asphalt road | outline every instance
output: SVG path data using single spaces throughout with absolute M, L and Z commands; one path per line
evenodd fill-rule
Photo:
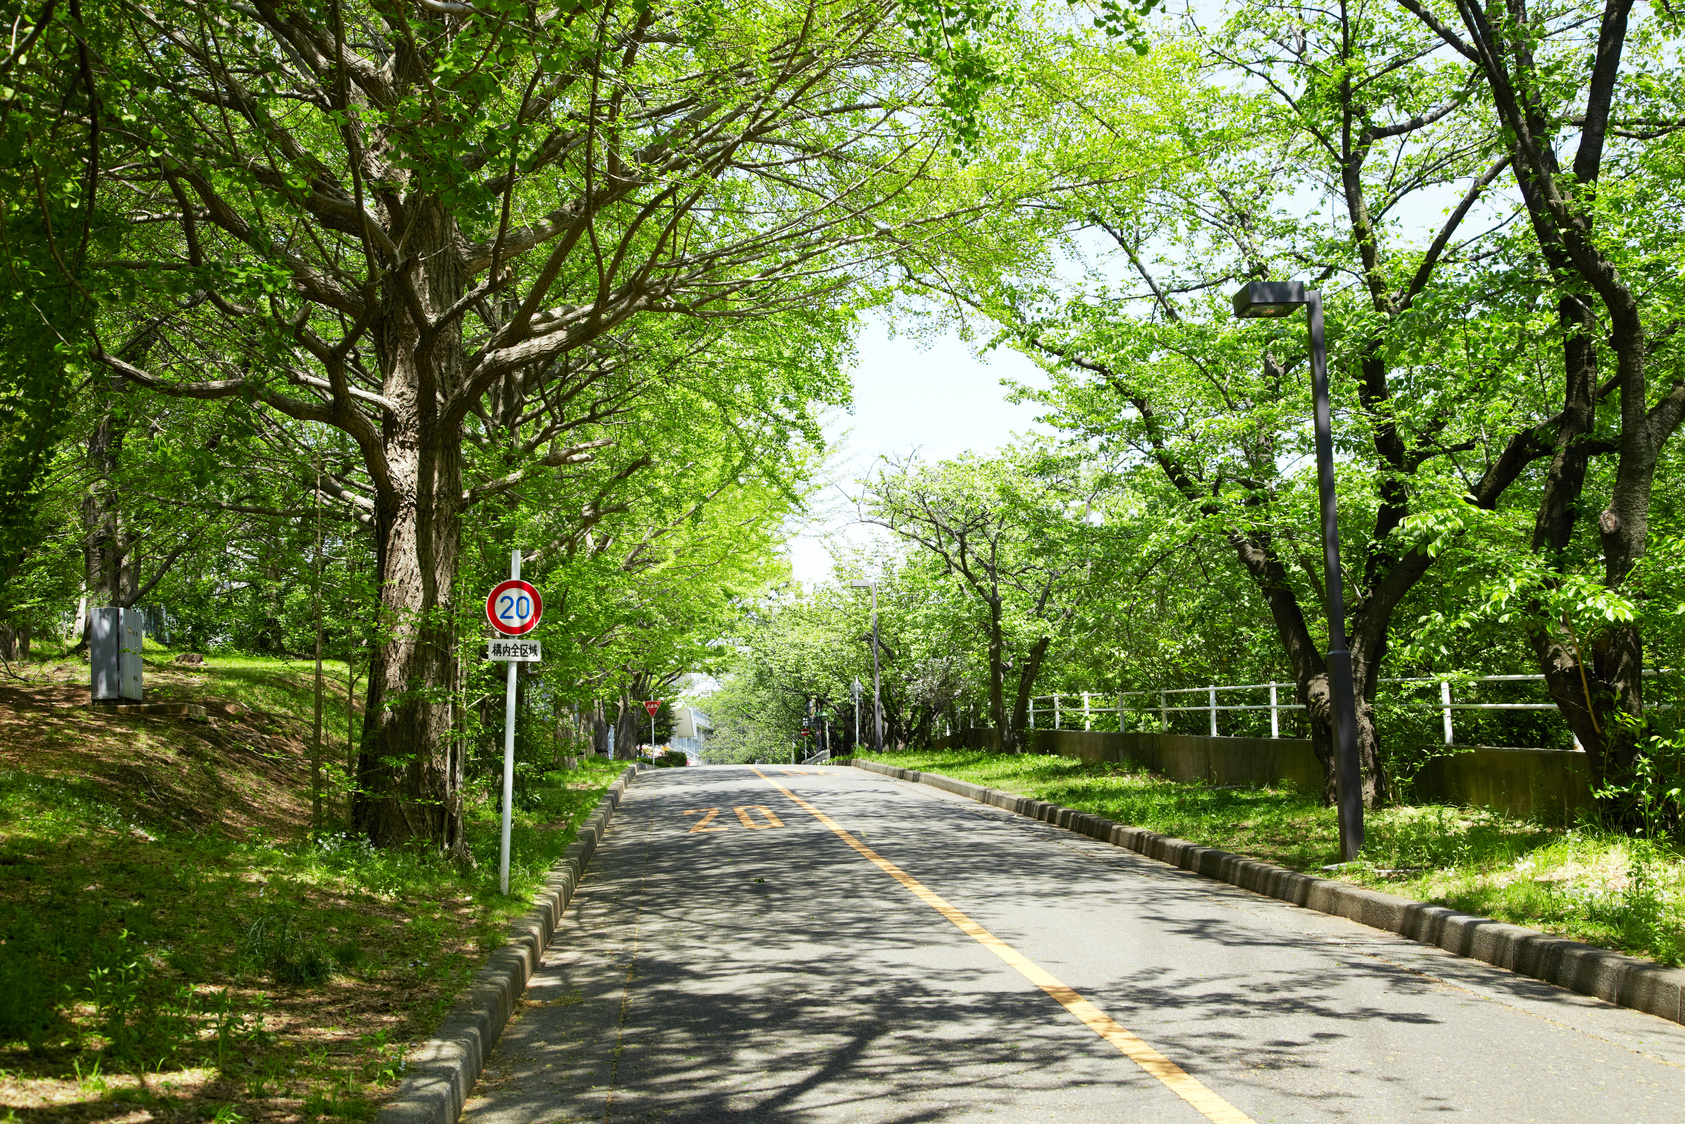
M 526 995 L 467 1106 L 466 1124 L 737 1121 L 795 1124 L 896 1121 L 1387 1121 L 1465 1119 L 1610 1123 L 1685 1121 L 1685 1028 L 1158 864 L 1134 854 L 940 792 L 850 768 L 695 767 L 643 773 L 630 788 Z

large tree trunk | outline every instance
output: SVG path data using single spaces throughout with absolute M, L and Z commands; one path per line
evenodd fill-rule
M 1265 536 L 1235 534 L 1229 539 L 1239 559 L 1266 600 L 1295 681 L 1298 700 L 1307 710 L 1312 745 L 1323 771 L 1323 800 L 1333 805 L 1338 797 L 1337 755 L 1335 751 L 1330 687 L 1325 655 L 1313 637 L 1271 541 Z M 1376 630 L 1362 628 L 1356 613 L 1353 620 L 1361 626 L 1351 630 L 1347 640 L 1352 662 L 1358 748 L 1364 806 L 1372 807 L 1387 800 L 1389 790 L 1374 720 L 1373 699 L 1377 673 L 1384 655 L 1384 626 L 1378 642 L 1369 635 Z
M 418 442 L 404 462 L 393 456 L 394 469 L 402 465 L 411 482 L 397 511 L 380 511 L 377 520 L 377 557 L 381 582 L 381 633 L 373 646 L 354 816 L 357 828 L 380 847 L 422 841 L 461 860 L 468 855 L 462 833 L 461 750 L 452 744 L 452 704 L 443 688 L 454 681 L 455 663 L 452 616 L 460 546 L 460 470 L 455 446 L 425 449 Z
M 29 645 L 28 616 L 19 615 L 0 619 L 0 660 L 14 661 L 20 658 L 27 660 Z
M 1028 707 L 1035 683 L 1051 642 L 1051 637 L 1045 635 L 1038 638 L 1031 646 L 1023 661 L 1013 706 L 1011 726 L 1014 732 L 1014 743 L 1021 749 L 1028 749 L 1023 743 L 1023 735 L 1028 723 Z
M 1353 672 L 1358 753 L 1362 772 L 1362 797 L 1364 806 L 1372 808 L 1386 801 L 1390 790 L 1380 749 L 1373 704 L 1377 665 L 1370 660 L 1360 664 L 1353 653 Z M 1323 800 L 1326 805 L 1336 804 L 1338 793 L 1337 757 L 1335 750 L 1329 682 L 1324 659 L 1317 655 L 1315 668 L 1308 675 L 1296 676 L 1297 697 L 1307 711 L 1313 750 L 1323 770 Z
M 590 722 L 590 741 L 592 753 L 606 757 L 610 755 L 609 724 L 606 720 L 604 703 L 599 699 L 593 701 Z
M 455 681 L 454 616 L 463 500 L 460 433 L 443 425 L 438 409 L 444 390 L 454 386 L 462 364 L 460 320 L 438 330 L 430 323 L 453 305 L 464 289 L 456 227 L 438 204 L 417 199 L 410 233 L 408 279 L 388 277 L 371 335 L 385 371 L 385 398 L 391 403 L 381 438 L 386 481 L 376 501 L 375 526 L 381 605 L 380 633 L 373 648 L 354 817 L 357 828 L 379 847 L 421 842 L 463 862 L 470 858 L 463 832 L 462 747 L 454 742 L 449 685 Z M 406 302 L 406 290 L 428 322 L 418 323 Z
M 994 726 L 1000 735 L 1000 750 L 1005 753 L 1016 753 L 1021 751 L 1019 733 L 1005 704 L 1005 668 L 1006 660 L 1000 599 L 996 596 L 989 599 L 988 665 L 990 714 Z
M 1642 629 L 1635 623 L 1616 622 L 1592 635 L 1581 636 L 1567 619 L 1531 625 L 1528 636 L 1553 700 L 1587 755 L 1592 790 L 1621 793 L 1633 786 L 1643 726 Z M 1644 332 L 1636 308 L 1614 294 L 1604 302 L 1615 311 L 1611 325 L 1621 387 L 1621 423 L 1616 480 L 1607 506 L 1598 519 L 1607 588 L 1619 590 L 1647 547 L 1648 506 L 1661 444 L 1672 429 L 1654 430 L 1646 410 Z M 1593 315 L 1576 296 L 1561 298 L 1567 397 L 1558 425 L 1556 451 L 1537 514 L 1533 548 L 1544 554 L 1549 570 L 1560 571 L 1576 525 L 1586 513 L 1583 493 L 1597 377 Z M 1616 821 L 1637 823 L 1641 818 L 1626 797 L 1605 798 L 1606 810 Z M 1627 386 L 1640 388 L 1629 396 Z
M 618 714 L 615 723 L 615 759 L 633 760 L 638 756 L 637 750 L 642 738 L 650 733 L 649 717 L 642 704 L 644 700 L 650 697 L 653 675 L 641 671 L 633 674 L 632 679 L 622 689 Z
M 1597 375 L 1595 315 L 1580 297 L 1566 293 L 1558 301 L 1559 324 L 1564 334 L 1563 355 L 1565 382 L 1564 405 L 1557 422 L 1555 446 L 1536 515 L 1532 549 L 1543 555 L 1548 571 L 1561 571 L 1579 519 L 1584 482 L 1592 450 Z M 1580 744 L 1600 750 L 1602 729 L 1588 678 L 1581 679 L 1582 661 L 1577 640 L 1563 625 L 1552 627 L 1536 623 L 1529 628 L 1529 640 L 1551 696 Z M 1590 754 L 1593 791 L 1602 787 L 1606 778 L 1602 752 Z M 1559 249 L 1550 256 L 1562 272 L 1570 267 Z

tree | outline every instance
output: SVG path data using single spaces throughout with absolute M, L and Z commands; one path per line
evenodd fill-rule
M 1676 223 L 1656 227 L 1648 218 L 1679 202 L 1675 132 L 1681 127 L 1677 46 L 1665 38 L 1679 27 L 1676 14 L 1658 9 L 1651 32 L 1638 34 L 1637 76 L 1626 73 L 1634 33 L 1631 0 L 1530 7 L 1519 0 L 1487 4 L 1459 2 L 1452 17 L 1420 0 L 1398 0 L 1401 7 L 1472 65 L 1488 93 L 1545 273 L 1554 291 L 1563 377 L 1560 409 L 1538 434 L 1550 444 L 1550 466 L 1539 498 L 1531 544 L 1538 578 L 1525 595 L 1528 636 L 1557 706 L 1590 755 L 1594 789 L 1620 788 L 1631 781 L 1645 728 L 1642 623 L 1631 604 L 1640 584 L 1632 580 L 1649 544 L 1651 500 L 1663 449 L 1685 418 L 1685 385 L 1670 338 L 1677 330 L 1679 293 L 1672 264 L 1680 250 Z M 1591 458 L 1612 452 L 1616 466 L 1594 529 L 1601 562 L 1588 584 L 1572 548 L 1592 515 L 1586 489 Z M 1572 623 L 1575 615 L 1600 620 L 1583 640 Z M 1613 352 L 1614 372 L 1602 374 L 1599 353 Z M 1567 136 L 1577 131 L 1573 159 L 1565 158 Z M 1652 389 L 1652 371 L 1676 368 Z
M 1305 609 L 1325 599 L 1314 561 L 1315 503 L 1291 461 L 1306 451 L 1303 323 L 1235 325 L 1223 291 L 1243 280 L 1303 274 L 1350 278 L 1350 289 L 1323 287 L 1330 303 L 1332 365 L 1341 402 L 1342 510 L 1351 592 L 1346 643 L 1352 654 L 1366 803 L 1384 799 L 1387 790 L 1372 706 L 1398 606 L 1432 565 L 1433 553 L 1410 526 L 1411 517 L 1449 502 L 1490 508 L 1546 449 L 1537 439 L 1535 403 L 1517 402 L 1509 433 L 1458 425 L 1460 409 L 1490 393 L 1474 379 L 1420 361 L 1412 350 L 1418 309 L 1470 250 L 1463 228 L 1506 165 L 1475 108 L 1469 69 L 1388 11 L 1348 6 L 1308 24 L 1298 9 L 1266 3 L 1243 7 L 1219 33 L 1189 30 L 1196 59 L 1224 82 L 1195 83 L 1181 104 L 1163 111 L 1187 147 L 1182 163 L 1143 190 L 1076 194 L 1060 202 L 1072 222 L 1104 233 L 1127 280 L 1108 278 L 1070 296 L 1053 286 L 1001 283 L 969 299 L 1003 325 L 1003 337 L 1040 360 L 1051 376 L 1051 390 L 1023 392 L 1048 403 L 1058 424 L 1153 467 L 1176 492 L 1189 525 L 1223 539 L 1264 600 L 1310 722 L 1330 799 L 1335 787 L 1330 705 L 1321 643 Z M 1416 244 L 1389 227 L 1385 217 L 1419 197 L 1450 192 L 1456 201 Z M 1327 217 L 1293 206 L 1293 192 L 1325 190 L 1334 204 Z M 1473 452 L 1482 466 L 1469 472 L 1454 457 Z M 1106 125 L 1128 138 L 1134 121 Z
M 1111 482 L 1106 473 L 1047 450 L 1013 450 L 993 461 L 969 456 L 931 466 L 892 461 L 865 483 L 858 502 L 862 521 L 884 527 L 929 553 L 954 579 L 981 616 L 986 653 L 988 709 L 1004 752 L 1019 752 L 1034 684 L 1051 647 L 1065 635 L 1085 594 L 1104 586 L 1106 563 L 1123 554 L 1117 543 L 1101 541 L 1108 526 L 1102 518 L 1102 494 Z
M 28 647 L 34 612 L 14 585 L 27 568 L 29 556 L 48 530 L 39 517 L 53 456 L 71 412 L 73 386 L 88 375 L 86 328 L 95 307 L 87 288 L 90 257 L 108 250 L 116 224 L 98 198 L 102 167 L 101 138 L 90 109 L 98 97 L 88 65 L 93 54 L 80 29 L 80 6 L 49 1 L 32 10 L 17 2 L 3 8 L 12 35 L 0 63 L 0 277 L 5 299 L 0 301 L 0 657 L 10 658 Z
M 833 754 L 855 751 L 852 682 L 861 681 L 860 728 L 863 748 L 870 748 L 873 707 L 869 593 L 848 584 L 869 572 L 877 582 L 885 747 L 905 749 L 929 745 L 941 720 L 957 725 L 959 703 L 977 694 L 979 634 L 953 580 L 927 555 L 915 551 L 904 557 L 888 552 L 837 561 L 832 580 L 805 591 L 783 587 L 749 606 L 731 634 L 731 653 L 719 669 L 724 685 L 702 701 L 716 725 L 706 752 L 710 760 L 775 760 L 787 755 L 800 728 L 818 729 L 817 714 L 826 714 Z
M 919 177 L 950 140 L 919 108 L 931 82 L 888 6 L 827 3 L 724 11 L 701 3 L 587 5 L 554 12 L 513 4 L 299 5 L 128 1 L 101 9 L 102 27 L 127 39 L 95 61 L 100 129 L 127 154 L 111 180 L 136 227 L 127 257 L 99 263 L 143 287 L 132 308 L 160 338 L 146 363 L 129 357 L 137 335 L 109 332 L 98 359 L 130 382 L 178 398 L 233 398 L 289 419 L 338 429 L 357 445 L 361 463 L 326 485 L 374 526 L 384 621 L 371 672 L 357 821 L 380 844 L 422 839 L 464 855 L 448 742 L 461 527 L 466 511 L 523 482 L 600 456 L 588 432 L 749 317 L 818 306 L 833 298 L 840 270 L 894 249 L 882 232 L 935 222 Z M 720 386 L 781 417 L 821 390 L 758 383 L 750 370 L 745 384 Z

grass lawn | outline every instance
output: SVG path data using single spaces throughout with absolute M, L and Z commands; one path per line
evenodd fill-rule
M 497 895 L 497 807 L 485 792 L 470 794 L 469 837 L 478 867 L 464 872 L 427 854 L 378 852 L 336 831 L 311 832 L 309 778 L 313 668 L 305 661 L 215 657 L 189 671 L 148 647 L 147 698 L 205 702 L 209 721 L 99 713 L 87 707 L 87 664 L 71 660 L 24 665 L 24 679 L 0 680 L 0 1121 L 281 1121 L 370 1118 L 402 1073 L 406 1049 L 426 1037 L 504 933 L 624 764 L 588 759 L 583 768 L 546 774 L 515 814 L 510 898 Z M 343 666 L 330 670 L 326 708 L 331 760 L 344 761 L 347 717 Z M 342 823 L 343 792 L 329 790 L 329 822 Z
M 1171 781 L 1123 763 L 1084 764 L 1072 758 L 959 751 L 874 754 L 885 764 L 935 773 L 1101 815 L 1113 820 L 1298 869 L 1464 910 L 1677 965 L 1685 954 L 1685 858 L 1674 844 L 1625 837 L 1587 827 L 1562 829 L 1473 808 L 1407 804 L 1369 812 L 1363 860 L 1334 870 L 1322 869 L 1340 859 L 1334 812 L 1312 797 L 1279 789 L 1224 789 Z

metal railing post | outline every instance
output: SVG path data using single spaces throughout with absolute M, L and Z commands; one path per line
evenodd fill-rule
M 1269 685 L 1270 697 L 1270 722 L 1271 738 L 1276 739 L 1280 738 L 1279 727 L 1279 717 L 1277 684 L 1273 682 Z
M 1159 692 L 1160 702 L 1161 732 L 1168 735 L 1168 714 L 1166 692 L 1162 690 Z
M 1440 680 L 1444 743 L 1448 746 L 1454 744 L 1454 737 L 1453 722 L 1451 706 L 1452 700 L 1450 684 L 1448 679 Z
M 1126 732 L 1124 701 L 1124 695 L 1120 693 L 1117 700 L 1117 705 L 1118 727 L 1120 734 Z
M 1033 731 L 1036 729 L 1035 724 L 1035 708 L 1034 697 L 1029 698 L 1028 715 L 1028 724 L 1029 730 Z
M 1217 711 L 1217 689 L 1215 685 L 1210 685 L 1209 691 L 1210 736 L 1218 736 Z
M 1084 731 L 1091 731 L 1090 692 L 1085 691 L 1083 694 L 1083 713 Z
M 1053 695 L 1053 729 L 1057 731 L 1062 727 L 1061 704 L 1061 697 L 1058 693 Z

